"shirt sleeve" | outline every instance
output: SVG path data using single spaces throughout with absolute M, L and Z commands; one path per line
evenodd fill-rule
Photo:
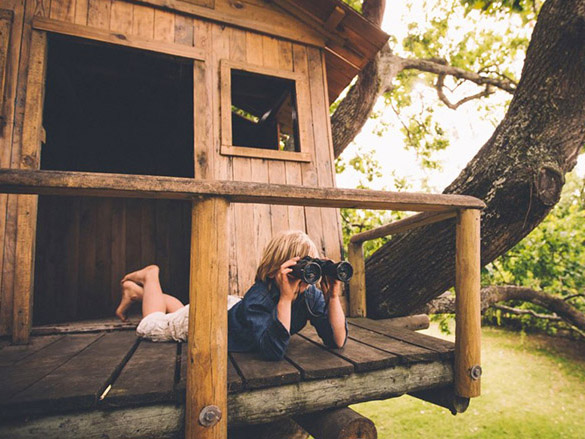
M 328 316 L 328 308 L 323 293 L 319 290 L 315 288 L 315 293 L 313 297 L 312 303 L 306 303 L 309 311 L 309 318 L 311 323 L 315 328 L 318 334 L 326 346 L 334 348 L 338 348 L 334 340 L 333 331 Z M 344 318 L 345 324 L 345 338 L 342 347 L 346 344 L 348 333 L 348 328 L 347 319 Z
M 257 294 L 247 300 L 245 304 L 246 308 L 245 313 L 246 325 L 249 329 L 257 350 L 263 357 L 269 360 L 281 360 L 288 346 L 290 338 L 290 333 L 277 318 L 276 306 L 269 296 L 261 294 Z

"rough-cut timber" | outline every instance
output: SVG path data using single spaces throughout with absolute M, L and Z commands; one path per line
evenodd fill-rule
M 377 431 L 373 422 L 369 419 L 347 407 L 329 410 L 297 416 L 293 419 L 316 439 L 377 439 Z
M 0 191 L 7 193 L 22 193 L 146 198 L 183 199 L 194 199 L 200 196 L 215 196 L 224 197 L 234 203 L 253 203 L 329 207 L 338 207 L 395 210 L 430 211 L 449 211 L 455 208 L 481 208 L 485 205 L 481 201 L 469 196 L 395 192 L 352 189 L 322 188 L 238 181 L 198 181 L 186 178 L 73 172 L 61 171 L 33 171 L 2 169 L 0 173 Z
M 559 198 L 564 181 L 564 175 L 575 166 L 578 154 L 585 141 L 585 82 L 582 75 L 585 70 L 585 2 L 550 0 L 543 5 L 528 49 L 521 79 L 506 116 L 489 140 L 445 192 L 470 195 L 483 200 L 488 205 L 482 215 L 482 266 L 490 262 L 513 246 L 539 224 Z M 366 261 L 367 302 L 369 315 L 376 317 L 406 315 L 455 285 L 454 221 L 446 221 L 419 229 L 393 239 Z

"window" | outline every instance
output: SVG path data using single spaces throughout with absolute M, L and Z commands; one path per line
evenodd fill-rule
M 44 121 L 47 137 L 41 156 L 41 169 L 171 176 L 192 178 L 194 174 L 193 81 L 193 60 L 53 34 L 49 34 Z
M 301 161 L 310 161 L 310 155 L 302 150 L 304 144 L 301 134 L 302 118 L 298 104 L 300 75 L 289 71 L 282 71 L 224 61 L 221 66 L 222 127 L 222 154 L 273 159 Z

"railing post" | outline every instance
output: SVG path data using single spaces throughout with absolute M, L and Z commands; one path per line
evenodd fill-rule
M 185 430 L 185 439 L 227 439 L 227 305 L 228 283 L 228 242 L 227 211 L 229 203 L 223 198 L 208 198 L 193 203 L 192 214 L 191 261 L 190 278 L 190 302 L 188 344 L 188 363 L 186 387 Z
M 349 317 L 366 317 L 367 313 L 366 302 L 365 265 L 363 250 L 363 242 L 358 242 L 354 243 L 350 242 L 348 246 L 348 259 L 354 270 L 354 274 L 349 283 L 350 292 L 349 311 Z
M 480 384 L 481 368 L 480 364 L 481 346 L 480 274 L 480 209 L 461 209 L 457 218 L 456 241 L 456 333 L 455 360 L 455 392 L 458 396 L 468 398 L 480 396 Z

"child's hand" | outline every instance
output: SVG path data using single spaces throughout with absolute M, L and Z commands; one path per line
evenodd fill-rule
M 332 298 L 336 298 L 341 296 L 342 286 L 342 282 L 335 278 L 332 278 L 328 276 L 323 276 L 321 283 L 322 288 L 325 299 L 328 301 Z
M 300 279 L 296 279 L 288 275 L 293 271 L 291 267 L 295 265 L 301 257 L 295 257 L 283 263 L 280 268 L 275 277 L 275 281 L 277 284 L 280 291 L 281 299 L 293 301 L 301 281 Z

